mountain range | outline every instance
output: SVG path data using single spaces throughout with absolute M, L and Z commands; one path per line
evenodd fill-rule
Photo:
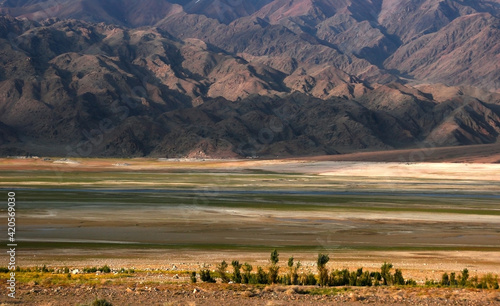
M 0 3 L 0 153 L 4 155 L 28 154 L 81 156 L 242 157 L 335 154 L 355 151 L 418 147 L 423 144 L 438 146 L 496 143 L 500 132 L 500 1 L 404 0 L 264 0 L 260 1 L 224 0 L 173 1 L 155 0 L 135 1 L 131 0 L 5 0 Z

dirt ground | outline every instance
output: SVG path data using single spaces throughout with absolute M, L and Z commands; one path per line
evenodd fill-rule
M 104 299 L 114 305 L 157 305 L 161 306 L 180 305 L 229 305 L 261 305 L 265 306 L 280 305 L 366 305 L 459 305 L 498 305 L 500 301 L 500 292 L 495 290 L 455 289 L 431 288 L 393 288 L 387 287 L 353 288 L 335 288 L 330 295 L 320 295 L 304 294 L 311 287 L 283 286 L 274 286 L 258 287 L 242 285 L 202 284 L 184 284 L 182 285 L 165 285 L 157 286 L 139 285 L 130 287 L 105 285 L 93 286 L 58 287 L 24 286 L 18 289 L 17 296 L 14 302 L 4 297 L 0 297 L 0 305 L 21 305 L 60 306 L 89 305 L 94 299 Z
M 303 158 L 304 160 L 319 161 L 353 161 L 376 162 L 407 162 L 411 163 L 434 162 L 457 163 L 500 163 L 500 144 L 496 143 L 497 144 L 477 145 L 454 147 L 433 147 L 432 144 L 423 145 L 419 148 L 400 150 L 395 150 L 368 152 L 361 152 L 335 155 L 307 157 Z

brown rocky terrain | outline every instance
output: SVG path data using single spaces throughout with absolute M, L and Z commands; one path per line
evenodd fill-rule
M 499 36 L 499 20 L 488 13 L 473 14 L 457 18 L 438 32 L 421 36 L 397 50 L 387 61 L 385 65 L 388 69 L 392 68 L 413 76 L 418 80 L 430 82 L 438 82 L 452 75 L 454 75 L 449 84 L 467 84 L 487 88 L 499 88 L 500 77 L 497 57 L 500 52 L 500 46 L 492 41 Z M 477 71 L 476 75 L 470 71 Z
M 194 285 L 182 284 L 153 286 L 149 285 L 140 285 L 129 287 L 121 285 L 116 286 L 104 284 L 95 286 L 78 285 L 72 286 L 28 286 L 24 285 L 19 288 L 16 296 L 19 301 L 31 305 L 64 305 L 89 304 L 98 299 L 103 299 L 115 305 L 125 305 L 129 304 L 144 305 L 307 305 L 363 305 L 367 304 L 376 305 L 497 305 L 500 300 L 499 293 L 492 290 L 422 288 L 336 288 L 331 295 L 307 294 L 308 290 L 313 290 L 317 288 L 301 288 L 294 286 L 287 287 L 279 286 L 268 286 L 262 289 L 244 285 L 240 286 L 205 284 Z M 3 305 L 13 305 L 3 297 Z
M 179 38 L 198 38 L 231 53 L 240 53 L 256 56 L 274 57 L 268 64 L 272 67 L 289 74 L 302 65 L 327 64 L 372 81 L 393 81 L 397 77 L 410 77 L 418 81 L 427 80 L 455 85 L 471 85 L 498 90 L 500 85 L 496 83 L 495 66 L 484 63 L 498 63 L 496 48 L 498 38 L 497 27 L 500 5 L 499 1 L 482 1 L 464 2 L 445 0 L 394 1 L 390 0 L 336 1 L 327 0 L 315 1 L 302 0 L 286 1 L 279 0 L 245 1 L 210 0 L 196 1 L 169 1 L 155 0 L 143 1 L 140 5 L 130 0 L 118 0 L 99 2 L 90 0 L 68 1 L 9 1 L 5 0 L 0 5 L 0 13 L 40 20 L 52 17 L 81 19 L 93 22 L 100 21 L 133 27 L 142 26 L 158 26 Z M 296 63 L 290 66 L 280 62 L 287 58 Z M 467 74 L 457 75 L 457 71 L 467 71 Z M 489 72 L 481 69 L 488 66 Z M 451 51 L 456 52 L 445 57 Z M 431 70 L 440 70 L 437 74 Z

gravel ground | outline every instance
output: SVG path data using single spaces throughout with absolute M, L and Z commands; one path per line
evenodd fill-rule
M 338 293 L 330 295 L 314 295 L 302 293 L 312 287 L 280 286 L 270 286 L 259 288 L 253 286 L 213 284 L 172 284 L 155 287 L 149 287 L 145 285 L 134 287 L 101 285 L 96 287 L 81 285 L 69 287 L 59 287 L 23 286 L 18 289 L 16 301 L 12 301 L 4 297 L 0 298 L 1 305 L 85 305 L 91 303 L 95 298 L 105 299 L 115 305 L 360 305 L 364 304 L 381 305 L 500 305 L 500 290 L 453 289 L 435 288 L 392 288 L 388 287 L 354 288 L 338 288 Z

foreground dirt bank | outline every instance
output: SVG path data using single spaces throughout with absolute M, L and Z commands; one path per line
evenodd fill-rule
M 0 298 L 1 305 L 84 305 L 89 304 L 97 298 L 106 300 L 114 305 L 361 305 L 365 304 L 378 305 L 498 305 L 500 301 L 500 291 L 467 289 L 370 287 L 366 288 L 345 287 L 324 289 L 317 287 L 277 286 L 256 287 L 248 285 L 196 284 L 163 285 L 157 287 L 144 284 L 138 284 L 130 287 L 118 285 L 114 286 L 106 285 L 93 286 L 81 285 L 69 287 L 47 287 L 23 285 L 18 290 L 16 300 L 12 301 L 4 296 Z

